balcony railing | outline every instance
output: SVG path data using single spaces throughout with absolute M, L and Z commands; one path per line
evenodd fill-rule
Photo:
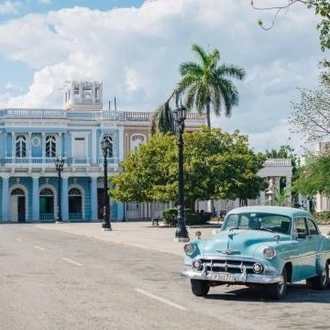
M 281 167 L 292 166 L 292 162 L 290 158 L 269 158 L 271 159 L 267 159 L 264 164 L 266 168 L 267 167 Z
M 0 159 L 0 163 L 2 167 L 7 167 L 20 166 L 25 165 L 29 167 L 38 167 L 38 165 L 49 167 L 55 167 L 55 162 L 56 158 L 34 157 L 6 157 Z M 103 166 L 104 157 L 100 157 L 95 160 L 87 157 L 86 158 L 82 157 L 71 157 L 69 158 L 64 158 L 64 164 L 68 166 L 91 166 L 89 165 Z M 118 165 L 119 161 L 119 157 L 112 157 L 108 159 L 108 163 L 111 167 L 111 165 Z
M 31 119 L 29 118 L 38 119 L 43 119 L 47 118 L 52 119 L 77 119 L 102 120 L 125 121 L 132 121 L 149 122 L 152 118 L 153 112 L 141 112 L 137 111 L 133 112 L 122 111 L 96 110 L 89 110 L 85 111 L 79 110 L 51 109 L 39 109 L 17 108 L 5 109 L 0 109 L 0 118 L 5 119 Z M 199 115 L 196 113 L 192 112 L 187 114 L 187 121 L 205 122 L 205 115 Z

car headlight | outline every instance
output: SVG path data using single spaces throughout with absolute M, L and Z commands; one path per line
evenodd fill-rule
M 267 259 L 272 259 L 276 256 L 276 252 L 274 248 L 272 247 L 266 247 L 263 251 L 264 257 Z
M 192 267 L 198 270 L 201 270 L 203 266 L 202 262 L 200 260 L 196 260 L 192 262 Z
M 262 273 L 264 268 L 262 267 L 264 266 L 259 263 L 255 263 L 254 265 L 253 263 L 252 269 L 254 273 L 258 274 Z
M 195 252 L 196 248 L 194 244 L 190 243 L 186 243 L 183 248 L 185 253 L 188 255 L 192 255 Z

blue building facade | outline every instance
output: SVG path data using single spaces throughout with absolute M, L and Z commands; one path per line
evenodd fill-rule
M 102 140 L 106 138 L 111 141 L 111 151 L 107 157 L 108 171 L 111 176 L 118 171 L 118 165 L 124 156 L 124 127 L 137 120 L 135 113 L 103 110 L 102 97 L 102 82 L 71 82 L 66 85 L 63 109 L 0 109 L 0 211 L 0 222 L 51 222 L 55 220 L 60 206 L 63 221 L 93 221 L 102 219 L 102 211 L 104 203 L 104 183 L 103 170 L 104 158 L 100 145 Z M 124 204 L 111 201 L 111 221 L 123 221 L 124 211 Z M 138 113 L 138 121 L 144 137 L 149 129 L 151 113 Z M 58 158 L 64 161 L 63 171 L 59 172 L 56 168 L 55 163 Z

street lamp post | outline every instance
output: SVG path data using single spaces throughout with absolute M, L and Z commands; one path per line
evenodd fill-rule
M 104 164 L 103 162 L 104 168 L 104 197 L 103 214 L 103 218 L 102 229 L 105 231 L 110 231 L 112 230 L 110 220 L 110 214 L 109 199 L 107 181 L 107 167 L 108 165 L 107 158 L 110 153 L 112 149 L 112 146 L 110 141 L 106 138 L 104 138 L 101 142 L 101 148 L 103 152 L 104 160 Z
M 178 201 L 179 201 L 178 205 L 177 228 L 176 226 L 175 239 L 173 239 L 177 242 L 185 242 L 189 241 L 189 237 L 188 232 L 186 228 L 185 222 L 184 199 L 184 172 L 183 165 L 184 161 L 183 152 L 184 146 L 183 139 L 183 135 L 185 127 L 186 112 L 186 108 L 182 106 L 173 111 L 174 120 L 176 127 L 176 131 L 178 134 L 178 139 L 177 143 L 178 147 Z
M 61 173 L 63 170 L 64 164 L 64 160 L 61 158 L 57 157 L 56 161 L 55 159 L 55 164 L 56 170 L 58 173 L 58 177 L 57 202 L 57 210 L 56 223 L 61 223 L 63 222 L 62 218 L 61 207 Z

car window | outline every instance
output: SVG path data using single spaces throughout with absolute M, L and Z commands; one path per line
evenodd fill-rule
M 281 233 L 288 234 L 291 232 L 291 220 L 289 217 L 279 214 L 265 213 L 249 212 L 251 213 L 237 214 L 228 214 L 225 219 L 223 224 L 222 229 L 223 230 L 234 228 L 239 229 L 264 230 Z
M 298 236 L 298 238 L 305 238 L 307 234 L 307 231 L 305 219 L 304 217 L 299 217 L 294 220 L 295 230 Z
M 249 225 L 249 218 L 245 215 L 232 214 L 226 217 L 226 228 L 238 228 L 247 229 Z
M 308 218 L 307 220 L 307 224 L 308 230 L 309 235 L 318 235 L 318 231 L 317 227 L 315 223 L 312 219 Z

